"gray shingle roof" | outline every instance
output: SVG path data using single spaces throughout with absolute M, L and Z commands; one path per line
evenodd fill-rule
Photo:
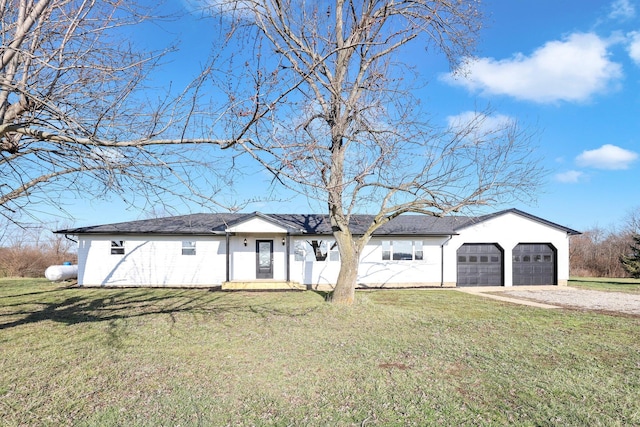
M 312 214 L 263 214 L 257 213 L 204 213 L 91 226 L 60 230 L 55 233 L 72 235 L 89 234 L 146 234 L 169 235 L 200 235 L 223 234 L 230 225 L 237 224 L 256 216 L 269 220 L 288 229 L 291 234 L 331 234 L 331 227 L 328 215 Z M 508 212 L 513 212 L 565 231 L 570 234 L 580 234 L 578 232 L 515 209 L 511 209 L 479 217 L 466 217 L 462 216 L 438 217 L 405 214 L 395 218 L 378 229 L 374 235 L 454 235 L 459 230 L 475 223 L 481 222 Z M 353 215 L 351 219 L 351 230 L 354 235 L 362 234 L 373 220 L 374 215 Z

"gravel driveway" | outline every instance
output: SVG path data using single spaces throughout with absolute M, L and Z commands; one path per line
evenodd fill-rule
M 593 310 L 599 310 L 611 312 L 617 312 L 634 315 L 640 315 L 640 294 L 629 294 L 617 292 L 609 292 L 589 290 L 584 290 L 572 288 L 561 288 L 563 289 L 525 290 L 503 291 L 502 295 L 512 298 L 520 298 L 552 305 L 582 309 Z

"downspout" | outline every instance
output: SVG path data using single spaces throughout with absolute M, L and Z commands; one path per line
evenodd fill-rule
M 444 241 L 441 245 L 441 282 L 440 286 L 444 288 L 444 246 L 452 239 L 453 235 L 451 235 L 453 234 L 449 235 L 448 239 Z
M 70 238 L 68 234 L 64 234 L 64 236 L 66 239 L 71 241 L 77 244 L 78 242 L 78 241 L 71 238 Z

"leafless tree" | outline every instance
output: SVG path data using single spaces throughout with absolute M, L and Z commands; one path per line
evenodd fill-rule
M 234 144 L 271 172 L 277 183 L 326 204 L 342 265 L 331 300 L 344 305 L 353 303 L 360 253 L 375 231 L 396 216 L 411 212 L 438 216 L 511 198 L 531 195 L 539 182 L 540 172 L 530 156 L 530 136 L 513 120 L 496 121 L 487 112 L 477 112 L 440 128 L 431 122 L 412 93 L 425 73 L 412 58 L 443 54 L 454 68 L 470 54 L 482 22 L 478 2 L 438 0 L 347 0 L 325 1 L 284 0 L 218 0 L 208 3 L 224 28 L 235 53 L 225 65 L 211 70 L 217 81 L 226 82 L 229 110 L 225 126 L 238 141 Z M 349 226 L 352 214 L 362 212 L 376 214 L 363 235 L 353 235 Z
M 630 248 L 634 243 L 633 236 L 638 234 L 640 230 L 640 209 L 637 208 L 628 212 L 619 226 L 612 225 L 606 228 L 595 226 L 585 231 L 580 235 L 571 237 L 570 248 L 570 275 L 584 277 L 624 277 L 628 276 L 620 261 L 620 257 L 629 254 Z
M 640 234 L 640 206 L 634 209 L 630 210 L 627 215 L 625 221 L 625 229 L 627 233 L 632 234 Z
M 157 16 L 137 2 L 117 0 L 0 0 L 0 170 L 2 174 L 0 185 L 0 215 L 15 221 L 20 214 L 36 214 L 46 204 L 64 208 L 62 200 L 72 192 L 93 198 L 115 192 L 127 196 L 137 194 L 141 203 L 160 203 L 172 195 L 212 200 L 219 183 L 214 181 L 227 172 L 201 162 L 202 155 L 192 153 L 197 143 L 225 143 L 227 141 L 211 141 L 205 133 L 201 139 L 186 131 L 196 115 L 194 103 L 197 97 L 198 79 L 181 93 L 159 93 L 157 89 L 145 86 L 148 75 L 156 69 L 160 60 L 171 48 L 153 52 L 138 49 L 127 40 L 127 30 Z M 206 187 L 206 194 L 199 192 Z M 204 182 L 208 178 L 215 182 Z
M 0 220 L 0 227 L 3 231 L 0 241 L 0 277 L 42 277 L 47 267 L 68 261 L 75 262 L 77 257 L 75 252 L 76 246 L 73 242 L 61 235 L 52 235 L 48 229 L 54 227 L 61 227 L 61 224 L 31 224 L 20 227 L 13 226 L 7 219 Z

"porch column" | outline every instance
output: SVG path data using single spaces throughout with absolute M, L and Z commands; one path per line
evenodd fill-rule
M 286 281 L 289 282 L 290 280 L 290 236 L 288 232 L 287 231 L 286 238 L 285 256 L 286 260 Z
M 226 235 L 226 282 L 230 282 L 230 252 L 229 248 L 230 244 L 230 234 L 227 230 Z

